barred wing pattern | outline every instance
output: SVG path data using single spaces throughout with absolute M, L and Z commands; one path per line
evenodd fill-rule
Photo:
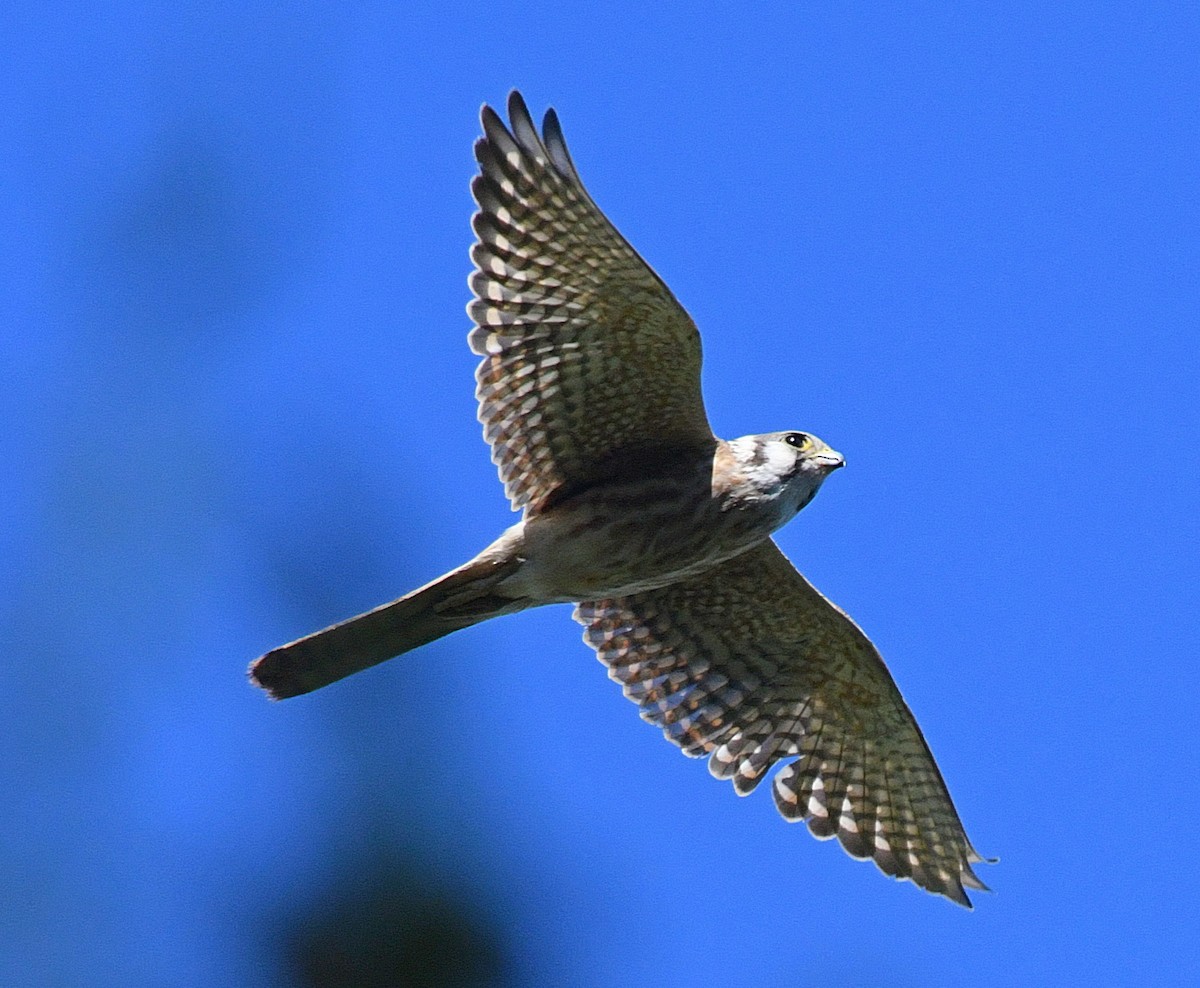
M 468 337 L 472 350 L 483 358 L 476 373 L 480 421 L 513 508 L 536 512 L 551 502 L 655 456 L 658 449 L 704 448 L 714 443 L 700 392 L 701 347 L 697 328 L 666 286 L 615 229 L 585 191 L 568 152 L 554 111 L 547 111 L 540 138 L 520 94 L 512 92 L 508 105 L 511 133 L 490 106 L 481 110 L 484 134 L 474 149 L 482 170 L 471 186 L 480 209 L 472 221 L 478 239 L 471 252 L 476 268 L 469 281 L 476 299 L 467 308 L 477 327 Z
M 778 760 L 799 755 L 774 774 L 773 793 L 778 809 L 788 821 L 806 820 L 810 831 L 821 840 L 837 836 L 847 852 L 858 859 L 873 858 L 882 871 L 971 908 L 964 888 L 985 889 L 970 865 L 984 860 L 971 846 L 926 741 L 874 646 L 852 621 L 808 583 L 772 542 L 768 541 L 694 579 L 625 598 L 579 603 L 574 618 L 585 626 L 584 638 L 648 720 L 693 758 L 708 755 L 711 774 L 731 781 L 739 795 L 750 793 Z

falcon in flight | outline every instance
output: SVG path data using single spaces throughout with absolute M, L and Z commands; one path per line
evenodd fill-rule
M 471 183 L 475 201 L 470 347 L 481 359 L 476 373 L 480 420 L 507 495 L 522 519 L 466 564 L 389 604 L 273 650 L 252 664 L 250 676 L 275 699 L 301 695 L 478 622 L 544 604 L 570 601 L 587 642 L 647 719 L 691 757 L 707 757 L 710 772 L 747 795 L 778 765 L 770 786 L 779 813 L 824 839 L 836 836 L 850 856 L 873 859 L 883 872 L 970 907 L 965 888 L 986 889 L 971 867 L 979 861 L 921 731 L 873 645 L 850 618 L 813 588 L 777 548 L 770 535 L 806 506 L 844 458 L 809 432 L 788 431 L 721 440 L 710 430 L 700 389 L 701 347 L 697 328 L 669 289 L 604 216 L 580 181 L 553 109 L 539 134 L 520 94 L 514 91 L 508 101 L 509 125 L 489 106 L 482 108 L 483 137 L 474 145 L 481 172 Z

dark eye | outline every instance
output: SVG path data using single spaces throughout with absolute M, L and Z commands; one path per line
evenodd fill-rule
M 784 441 L 789 445 L 802 450 L 809 442 L 809 438 L 806 434 L 800 433 L 790 433 L 784 436 Z

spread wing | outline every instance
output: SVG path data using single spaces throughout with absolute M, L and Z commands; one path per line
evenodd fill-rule
M 584 638 L 648 720 L 692 757 L 708 755 L 711 774 L 731 780 L 738 794 L 748 794 L 778 761 L 796 755 L 774 775 L 773 792 L 778 809 L 789 821 L 806 820 L 811 833 L 822 839 L 837 836 L 845 850 L 856 858 L 873 858 L 882 871 L 970 907 L 964 888 L 986 889 L 970 866 L 984 860 L 971 846 L 937 766 L 917 724 L 873 645 L 851 620 L 810 585 L 769 540 L 697 578 L 625 598 L 580 603 L 574 617 L 586 627 Z
M 547 111 L 540 137 L 520 95 L 514 91 L 508 101 L 511 132 L 488 105 L 481 110 L 484 135 L 474 147 L 482 171 L 471 184 L 479 209 L 472 222 L 478 239 L 471 252 L 476 268 L 469 281 L 476 298 L 467 308 L 477 327 L 468 337 L 472 350 L 483 358 L 476 373 L 480 420 L 513 508 L 532 512 L 612 474 L 614 469 L 655 458 L 659 451 L 706 447 L 714 443 L 700 392 L 701 347 L 697 328 L 666 286 L 615 229 L 585 191 L 569 155 L 554 110 Z

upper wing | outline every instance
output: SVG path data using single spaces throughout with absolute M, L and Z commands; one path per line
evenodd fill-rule
M 882 871 L 971 907 L 963 888 L 986 889 L 970 865 L 985 860 L 972 848 L 927 744 L 874 646 L 851 620 L 810 585 L 770 540 L 697 578 L 630 597 L 579 604 L 574 618 L 586 626 L 584 637 L 648 720 L 692 757 L 709 754 L 712 775 L 731 779 L 738 794 L 751 792 L 775 762 L 793 754 L 801 756 L 776 772 L 773 788 L 777 808 L 790 821 L 805 819 L 811 832 L 822 839 L 837 835 L 845 850 L 857 858 L 873 857 Z
M 532 511 L 610 474 L 615 464 L 640 462 L 660 448 L 700 447 L 713 443 L 700 390 L 701 347 L 697 328 L 666 286 L 616 230 L 586 193 L 569 155 L 554 110 L 547 111 L 540 138 L 520 94 L 512 92 L 508 105 L 512 133 L 488 105 L 481 110 L 484 135 L 474 146 L 481 170 L 471 187 L 480 209 L 472 221 L 478 239 L 471 251 L 476 268 L 469 281 L 476 298 L 467 308 L 477 327 L 468 338 L 473 351 L 483 357 L 476 374 L 480 418 L 512 507 Z

